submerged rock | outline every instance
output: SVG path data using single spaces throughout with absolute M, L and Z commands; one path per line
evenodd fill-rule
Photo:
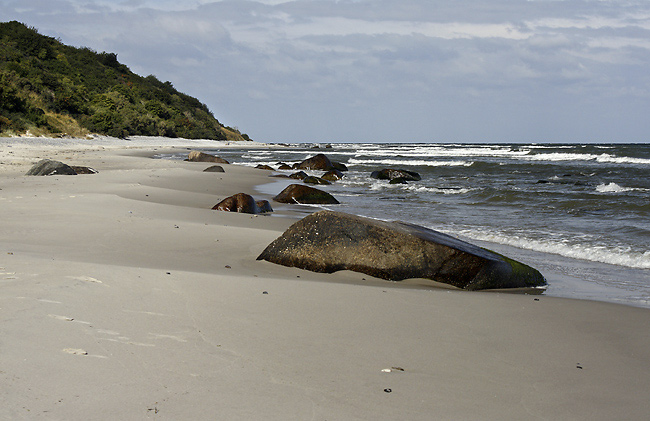
M 301 204 L 340 204 L 331 194 L 309 186 L 297 184 L 292 184 L 287 187 L 272 200 L 282 203 Z
M 546 285 L 544 277 L 535 269 L 490 251 L 462 241 L 442 233 L 419 226 L 401 222 L 386 222 L 333 211 L 320 211 L 304 218 L 290 227 L 261 253 L 257 259 L 318 272 L 332 273 L 341 270 L 352 270 L 387 280 L 398 281 L 410 278 L 423 278 L 455 286 L 462 289 L 471 290 L 513 288 L 529 288 Z
M 244 193 L 238 193 L 223 200 L 213 207 L 212 210 L 256 214 L 264 213 L 273 211 L 268 201 L 264 200 L 256 202 L 252 196 Z
M 303 179 L 304 184 L 305 183 L 310 184 L 329 185 L 332 183 L 328 181 L 322 178 L 321 178 L 314 176 L 308 176 Z
M 411 171 L 402 169 L 383 169 L 378 171 L 374 171 L 371 173 L 371 177 L 376 179 L 385 180 L 390 180 L 398 178 L 402 178 L 406 181 L 417 181 L 421 180 L 421 176 L 416 172 Z
M 324 174 L 321 178 L 330 182 L 337 181 L 342 179 L 344 175 L 343 174 L 340 170 L 333 169 Z
M 188 156 L 186 160 L 192 162 L 212 162 L 222 164 L 230 164 L 227 160 L 213 155 L 198 151 L 191 151 Z
M 347 166 L 345 164 L 337 162 L 332 162 L 332 165 L 334 169 L 342 172 L 347 172 L 348 170 Z
M 408 184 L 408 180 L 406 178 L 402 177 L 396 177 L 398 178 L 394 178 L 389 181 L 389 184 Z
M 289 174 L 289 178 L 301 180 L 304 180 L 307 176 L 308 178 L 308 174 L 303 171 L 299 171 L 290 175 Z

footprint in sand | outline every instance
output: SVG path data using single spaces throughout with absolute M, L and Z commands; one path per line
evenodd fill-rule
M 74 318 L 59 315 L 49 314 L 48 316 L 54 319 L 64 321 L 74 321 Z
M 88 276 L 69 276 L 68 278 L 80 281 L 92 283 L 103 284 L 103 282 L 95 278 Z
M 87 354 L 89 353 L 82 349 L 67 348 L 62 350 L 63 352 L 74 355 L 89 355 Z

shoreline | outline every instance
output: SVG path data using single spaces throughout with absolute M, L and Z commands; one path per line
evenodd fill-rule
M 254 187 L 268 181 L 268 172 L 238 165 L 226 165 L 226 173 L 202 173 L 208 164 L 146 158 L 163 150 L 225 146 L 222 142 L 151 138 L 122 141 L 115 139 L 61 141 L 0 139 L 0 215 L 4 222 L 0 232 L 0 291 L 2 383 L 5 393 L 0 400 L 0 418 L 110 419 L 212 419 L 217 415 L 229 419 L 587 419 L 644 418 L 649 408 L 647 392 L 650 388 L 650 310 L 594 301 L 492 292 L 470 292 L 395 285 L 353 272 L 319 274 L 255 260 L 256 256 L 301 215 L 301 211 L 277 204 L 279 216 L 245 215 L 209 210 L 224 197 L 242 191 L 262 200 L 271 198 Z M 27 177 L 23 174 L 42 157 L 98 169 L 98 175 Z

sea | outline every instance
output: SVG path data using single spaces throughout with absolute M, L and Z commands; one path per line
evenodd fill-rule
M 342 180 L 327 186 L 316 186 L 334 195 L 342 204 L 319 207 L 385 220 L 401 220 L 440 231 L 523 262 L 539 270 L 549 282 L 545 295 L 605 301 L 650 308 L 650 144 L 472 144 L 346 143 L 306 144 L 271 145 L 267 148 L 219 148 L 203 150 L 222 157 L 234 164 L 253 166 L 264 164 L 277 168 L 280 162 L 293 164 L 320 153 L 347 166 L 348 170 Z M 369 177 L 372 172 L 383 168 L 404 169 L 420 173 L 421 180 L 401 185 Z M 269 178 L 269 183 L 258 187 L 258 193 L 273 195 L 279 193 L 291 181 Z M 293 171 L 276 171 L 289 174 Z

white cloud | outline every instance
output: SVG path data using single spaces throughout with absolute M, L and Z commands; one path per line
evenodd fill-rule
M 325 131 L 342 140 L 358 139 L 362 134 L 389 141 L 391 124 L 413 125 L 412 136 L 421 141 L 457 134 L 454 140 L 499 139 L 512 135 L 512 127 L 529 123 L 531 140 L 552 137 L 567 140 L 577 133 L 617 133 L 602 116 L 617 114 L 621 134 L 639 140 L 650 132 L 646 119 L 637 119 L 638 109 L 650 106 L 647 69 L 650 65 L 650 3 L 645 1 L 565 1 L 465 0 L 453 2 L 438 0 L 298 0 L 294 1 L 124 0 L 23 0 L 0 3 L 0 15 L 38 27 L 42 33 L 61 37 L 64 42 L 118 53 L 118 58 L 140 74 L 154 74 L 208 103 L 220 120 L 237 125 L 260 139 L 285 140 L 306 140 Z M 287 125 L 297 118 L 305 123 L 288 129 Z M 545 124 L 552 115 L 564 124 Z M 477 121 L 476 127 L 467 127 L 468 121 Z

